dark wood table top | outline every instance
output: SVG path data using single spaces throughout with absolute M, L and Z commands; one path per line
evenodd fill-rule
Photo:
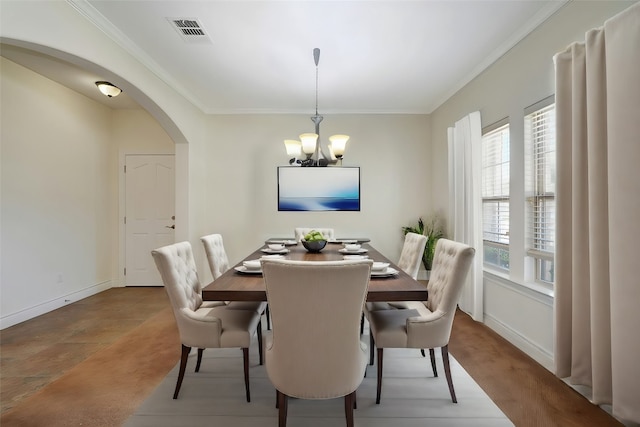
M 396 275 L 388 277 L 372 277 L 369 286 L 367 301 L 427 301 L 427 291 L 426 284 L 419 282 L 408 275 L 393 263 L 368 244 L 363 244 L 362 248 L 367 250 L 366 255 L 375 261 L 390 262 L 391 266 L 400 272 Z M 247 274 L 238 272 L 233 268 L 242 266 L 242 261 L 207 286 L 202 291 L 203 300 L 210 301 L 267 301 L 266 293 L 262 274 Z M 339 252 L 343 245 L 330 243 L 319 253 L 310 253 L 300 244 L 286 247 L 291 251 L 284 255 L 288 259 L 297 260 L 320 261 L 343 260 L 343 253 Z M 266 254 L 260 250 L 268 247 L 266 245 L 259 248 L 243 260 L 257 259 Z

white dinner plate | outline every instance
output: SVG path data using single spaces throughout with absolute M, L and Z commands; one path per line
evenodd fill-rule
M 339 250 L 340 253 L 347 254 L 360 254 L 368 252 L 368 250 L 363 248 L 357 249 L 359 250 L 350 251 L 345 248 L 343 248 Z
M 281 254 L 288 253 L 289 251 L 289 249 L 285 248 L 277 250 L 273 250 L 269 248 L 265 248 L 261 249 L 262 252 L 270 254 Z
M 353 244 L 357 243 L 357 240 L 355 239 L 328 239 L 328 243 L 333 243 L 342 244 L 346 243 L 349 244 L 353 243 Z
M 246 267 L 242 266 L 237 266 L 233 268 L 236 271 L 243 274 L 262 274 L 262 270 L 260 269 L 247 269 Z
M 287 246 L 293 245 L 297 245 L 298 242 L 295 240 L 270 240 L 266 243 L 271 244 L 283 244 Z
M 366 255 L 344 255 L 343 258 L 345 260 L 357 260 L 366 259 L 369 257 Z
M 391 267 L 387 267 L 385 270 L 375 271 L 371 271 L 371 277 L 389 277 L 397 275 L 399 271 Z
M 268 254 L 270 255 L 265 255 L 261 256 L 261 259 L 280 259 L 284 258 L 284 255 L 280 254 Z

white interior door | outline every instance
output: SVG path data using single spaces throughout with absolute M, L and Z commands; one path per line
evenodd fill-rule
M 126 238 L 125 251 L 125 286 L 162 286 L 162 281 L 151 255 L 153 249 L 166 245 L 174 243 L 175 215 L 175 188 L 174 155 L 127 155 L 125 161 L 125 234 Z

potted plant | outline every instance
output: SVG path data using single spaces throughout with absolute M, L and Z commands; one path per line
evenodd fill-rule
M 405 235 L 410 232 L 425 235 L 427 239 L 425 250 L 423 254 L 422 262 L 427 272 L 427 278 L 429 278 L 433 260 L 436 244 L 439 239 L 444 237 L 444 231 L 437 216 L 433 216 L 425 223 L 422 218 L 419 218 L 417 226 L 408 226 L 402 227 L 402 230 Z

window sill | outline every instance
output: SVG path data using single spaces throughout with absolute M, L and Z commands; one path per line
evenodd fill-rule
M 506 282 L 520 286 L 539 294 L 552 298 L 554 298 L 554 290 L 547 287 L 543 285 L 533 282 L 521 282 L 515 281 L 506 273 L 502 271 L 491 269 L 485 267 L 483 270 L 484 275 L 488 275 Z

